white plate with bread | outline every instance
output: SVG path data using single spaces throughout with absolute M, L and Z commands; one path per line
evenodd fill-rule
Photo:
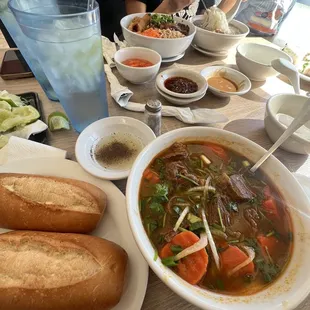
M 16 161 L 0 167 L 0 226 L 16 230 L 0 236 L 0 268 L 1 272 L 0 289 L 0 303 L 2 308 L 8 310 L 43 310 L 47 309 L 68 310 L 139 310 L 142 305 L 146 290 L 148 278 L 148 266 L 135 243 L 127 219 L 125 197 L 113 183 L 93 177 L 86 172 L 75 162 L 67 160 L 42 158 Z M 8 232 L 8 229 L 1 228 L 0 233 Z

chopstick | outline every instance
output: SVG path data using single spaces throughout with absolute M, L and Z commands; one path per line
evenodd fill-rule
M 208 9 L 204 1 L 205 0 L 201 0 L 201 1 L 203 5 L 206 10 Z

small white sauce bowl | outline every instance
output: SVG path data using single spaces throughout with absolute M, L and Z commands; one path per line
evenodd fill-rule
M 233 69 L 229 67 L 221 66 L 211 66 L 203 69 L 200 74 L 207 80 L 212 77 L 219 76 L 220 76 L 229 80 L 236 84 L 238 87 L 238 91 L 234 92 L 231 92 L 220 90 L 210 85 L 208 87 L 211 92 L 215 95 L 219 97 L 229 97 L 235 95 L 243 95 L 247 93 L 251 88 L 251 83 L 249 79 L 243 74 L 238 71 Z
M 153 50 L 147 48 L 139 47 L 128 47 L 119 50 L 115 53 L 114 58 L 115 63 L 118 71 L 125 79 L 134 84 L 143 84 L 148 82 L 155 78 L 160 68 L 161 63 L 162 59 L 159 53 Z M 145 60 L 149 61 L 155 65 L 146 67 L 133 67 L 123 64 L 123 62 L 129 59 L 134 59 L 132 58 Z
M 280 73 L 272 68 L 271 63 L 274 59 L 283 58 L 291 62 L 292 62 L 292 58 L 287 54 L 279 49 L 271 46 L 253 43 L 243 43 L 237 46 L 236 62 L 238 67 L 241 72 L 245 74 L 248 78 L 254 81 L 265 81 L 267 78 L 276 76 Z
M 105 168 L 96 161 L 93 157 L 94 150 L 101 140 L 109 137 L 116 133 L 129 133 L 141 141 L 142 145 L 144 147 L 154 140 L 156 137 L 152 130 L 147 125 L 140 121 L 133 118 L 118 116 L 101 119 L 91 124 L 86 128 L 82 132 L 79 136 L 75 148 L 75 153 L 78 163 L 89 173 L 97 177 L 110 180 L 117 180 L 127 178 L 131 170 L 118 170 Z
M 208 84 L 206 80 L 200 74 L 190 70 L 184 69 L 169 69 L 164 71 L 159 74 L 158 75 L 156 79 L 156 84 L 160 91 L 167 94 L 167 95 L 178 98 L 185 99 L 194 98 L 200 96 L 204 93 L 205 93 L 208 87 Z M 187 94 L 173 92 L 166 88 L 165 83 L 166 80 L 175 77 L 183 77 L 191 80 L 196 83 L 197 83 L 198 87 L 197 91 L 193 93 Z
M 266 131 L 272 142 L 276 142 L 283 132 L 288 128 L 281 123 L 280 123 L 276 116 L 279 112 L 294 117 L 296 117 L 300 111 L 303 105 L 309 98 L 303 96 L 290 94 L 278 94 L 270 98 L 267 103 L 265 117 L 264 122 Z M 289 152 L 300 154 L 310 154 L 310 135 L 308 140 L 305 139 L 295 133 L 290 137 L 279 147 Z M 304 125 L 310 129 L 310 120 Z

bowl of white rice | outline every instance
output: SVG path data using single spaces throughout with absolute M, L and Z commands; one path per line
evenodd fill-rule
M 192 18 L 192 22 L 196 27 L 196 33 L 193 42 L 198 47 L 207 51 L 216 53 L 221 52 L 225 52 L 238 44 L 241 40 L 247 36 L 249 32 L 249 28 L 244 24 L 236 20 L 233 20 L 229 23 L 227 22 L 225 13 L 223 13 L 219 8 L 213 7 L 206 11 L 204 15 L 198 15 Z

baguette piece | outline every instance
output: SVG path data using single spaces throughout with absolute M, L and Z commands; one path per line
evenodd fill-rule
M 112 242 L 96 237 L 87 235 L 24 231 L 13 231 L 0 235 L 0 310 L 7 310 L 108 310 L 115 306 L 120 300 L 124 285 L 124 280 L 128 258 L 126 252 L 119 246 Z
M 0 227 L 4 228 L 22 230 L 35 230 L 57 232 L 88 233 L 95 229 L 102 217 L 106 207 L 107 201 L 106 195 L 102 190 L 91 184 L 76 180 L 54 177 L 20 174 L 2 173 L 0 176 Z

